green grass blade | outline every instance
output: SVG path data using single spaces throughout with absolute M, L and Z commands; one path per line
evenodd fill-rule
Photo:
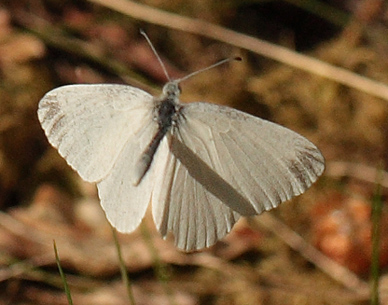
M 379 271 L 380 244 L 381 228 L 381 221 L 382 209 L 383 205 L 381 195 L 381 176 L 382 171 L 380 169 L 378 172 L 379 176 L 377 178 L 376 189 L 373 197 L 372 206 L 372 213 L 371 217 L 372 221 L 372 250 L 371 273 L 372 280 L 371 287 L 371 305 L 379 305 L 379 294 L 378 289 L 380 272 Z
M 152 241 L 151 235 L 146 224 L 143 221 L 141 224 L 141 232 L 151 253 L 155 265 L 154 270 L 155 274 L 158 280 L 162 285 L 164 289 L 165 293 L 168 298 L 170 305 L 176 305 L 172 290 L 171 290 L 169 285 L 170 275 L 168 271 L 167 265 L 162 261 Z
M 59 257 L 55 241 L 54 239 L 53 243 L 55 255 L 56 260 L 60 275 L 62 279 L 64 285 L 64 289 L 68 300 L 69 305 L 73 305 L 73 303 L 71 295 L 70 290 L 67 283 L 66 277 L 61 266 Z
M 122 255 L 121 248 L 118 238 L 116 230 L 111 226 L 115 244 L 118 256 L 120 268 L 120 270 L 123 282 L 127 290 L 128 297 L 131 305 L 135 305 L 136 304 L 132 289 L 132 287 L 126 268 Z

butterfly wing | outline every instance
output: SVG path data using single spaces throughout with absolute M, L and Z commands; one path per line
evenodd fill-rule
M 148 122 L 140 132 L 126 143 L 114 166 L 108 175 L 101 181 L 97 183 L 99 197 L 103 208 L 110 223 L 119 231 L 125 233 L 131 232 L 137 228 L 145 214 L 148 205 L 150 201 L 152 190 L 155 184 L 154 177 L 158 162 L 163 163 L 163 160 L 156 160 L 157 155 L 164 154 L 163 147 L 159 147 L 158 152 L 154 157 L 153 164 L 143 178 L 140 184 L 136 186 L 132 183 L 134 174 L 136 170 L 136 166 L 141 154 L 149 144 L 158 129 L 158 124 L 149 116 L 146 122 Z
M 101 204 L 106 213 L 108 219 L 115 228 L 122 232 L 131 232 L 138 226 L 144 215 L 150 199 L 153 185 L 153 171 L 148 172 L 140 185 L 136 187 L 132 185 L 136 163 L 158 129 L 158 123 L 153 119 L 154 111 L 153 97 L 140 89 L 122 85 L 71 85 L 58 88 L 46 94 L 39 104 L 38 116 L 42 126 L 50 142 L 85 181 L 97 182 Z
M 100 85 L 70 85 L 57 88 L 47 93 L 41 100 L 39 104 L 38 117 L 50 143 L 57 148 L 61 156 L 65 158 L 69 165 L 78 172 L 83 179 L 90 182 L 98 181 L 104 178 L 113 167 L 125 144 L 133 138 L 143 128 L 147 120 L 152 120 L 152 113 L 154 105 L 152 96 L 144 91 L 130 86 L 122 85 L 98 84 Z
M 199 157 L 178 139 L 170 135 L 165 138 L 161 144 L 162 153 L 157 157 L 166 162 L 156 162 L 159 168 L 155 180 L 155 186 L 152 198 L 153 217 L 157 228 L 164 238 L 169 231 L 173 232 L 175 239 L 175 245 L 182 250 L 188 251 L 211 246 L 229 232 L 240 216 L 226 205 L 206 188 L 210 185 L 214 185 L 214 174 Z M 192 171 L 199 172 L 206 181 L 201 181 Z M 202 154 L 202 159 L 209 160 L 210 156 Z M 200 146 L 196 145 L 199 150 L 206 149 L 206 145 Z M 202 165 L 203 170 L 199 170 Z
M 228 232 L 240 215 L 254 215 L 278 206 L 282 202 L 302 193 L 321 175 L 324 169 L 324 158 L 316 147 L 306 139 L 298 134 L 281 126 L 230 108 L 206 103 L 192 103 L 184 106 L 175 132 L 170 138 L 169 145 L 171 153 L 165 171 L 172 174 L 157 178 L 159 182 L 153 196 L 153 210 L 155 221 L 160 232 L 164 235 L 169 231 L 174 232 L 176 245 L 185 250 L 197 249 L 213 244 Z
M 179 132 L 183 143 L 190 143 L 190 139 L 196 138 L 206 144 L 206 148 L 212 160 L 207 164 L 250 202 L 251 206 L 246 206 L 244 202 L 237 204 L 230 202 L 224 202 L 242 215 L 250 215 L 260 213 L 278 206 L 282 202 L 302 193 L 315 182 L 324 170 L 324 158 L 316 146 L 300 135 L 284 127 L 227 107 L 203 103 L 194 103 L 186 106 L 183 111 L 183 116 L 187 118 L 184 124 L 180 125 Z M 189 147 L 201 157 L 202 152 L 196 150 L 195 146 Z

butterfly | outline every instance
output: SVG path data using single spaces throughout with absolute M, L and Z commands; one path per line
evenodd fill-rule
M 139 226 L 151 201 L 154 224 L 163 237 L 172 231 L 177 248 L 187 251 L 196 250 L 213 245 L 227 234 L 240 217 L 256 215 L 274 208 L 281 203 L 305 192 L 324 171 L 324 158 L 318 148 L 304 137 L 282 126 L 225 106 L 201 102 L 182 104 L 179 100 L 180 82 L 188 77 L 167 82 L 160 97 L 154 97 L 145 91 L 131 86 L 114 84 L 70 85 L 59 87 L 47 93 L 39 102 L 38 117 L 49 142 L 78 174 L 83 180 L 96 183 L 101 204 L 110 223 L 120 232 L 132 232 Z

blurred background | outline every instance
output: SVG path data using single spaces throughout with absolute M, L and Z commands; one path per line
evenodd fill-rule
M 360 90 L 351 80 L 345 85 L 335 72 L 325 77 L 320 76 L 323 62 L 370 79 L 370 84 L 388 83 L 388 6 L 383 0 L 248 0 L 244 1 L 172 0 L 111 1 L 107 0 L 74 1 L 66 0 L 1 0 L 0 5 L 0 304 L 68 304 L 56 263 L 53 247 L 55 241 L 75 304 L 131 304 L 120 275 L 120 269 L 111 230 L 101 209 L 94 185 L 84 183 L 48 143 L 37 119 L 37 104 L 46 92 L 60 85 L 79 83 L 121 83 L 139 87 L 157 96 L 167 79 L 139 28 L 147 33 L 173 78 L 181 77 L 230 56 L 242 56 L 243 62 L 232 62 L 193 77 L 182 83 L 182 102 L 205 101 L 230 106 L 283 125 L 305 136 L 319 147 L 327 161 L 327 169 L 319 181 L 303 195 L 281 205 L 278 209 L 251 219 L 242 219 L 228 236 L 211 248 L 186 255 L 175 248 L 171 239 L 163 241 L 155 229 L 149 213 L 139 229 L 132 234 L 119 236 L 124 261 L 130 276 L 136 304 L 237 304 L 368 304 L 377 291 L 382 304 L 388 301 L 388 278 L 384 268 L 388 262 L 388 217 L 384 203 L 387 185 L 388 147 L 387 137 L 388 87 L 381 85 L 381 94 L 374 90 Z M 294 68 L 313 58 L 320 60 L 307 62 L 310 71 Z M 275 59 L 270 57 L 284 48 L 289 51 Z

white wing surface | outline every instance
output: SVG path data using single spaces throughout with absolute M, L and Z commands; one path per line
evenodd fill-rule
M 205 162 L 178 140 L 170 135 L 163 140 L 160 147 L 163 152 L 159 157 L 168 162 L 161 162 L 157 160 L 158 167 L 156 175 L 154 191 L 152 197 L 153 216 L 157 228 L 164 238 L 170 230 L 174 234 L 176 246 L 181 249 L 187 251 L 209 247 L 225 236 L 231 229 L 240 216 L 207 189 L 214 187 L 217 183 L 218 175 L 208 168 Z M 195 147 L 200 150 L 207 148 L 203 145 Z M 204 154 L 201 157 L 209 161 L 209 157 Z M 231 193 L 233 197 L 233 188 Z
M 49 92 L 43 97 L 39 104 L 38 117 L 50 143 L 57 148 L 60 154 L 80 175 L 85 181 L 94 182 L 103 179 L 111 170 L 127 142 L 134 141 L 140 131 L 145 128 L 147 122 L 152 122 L 153 98 L 150 94 L 131 86 L 121 85 L 97 84 L 99 85 L 72 85 L 60 87 Z M 139 157 L 142 152 L 137 147 L 133 147 Z
M 184 106 L 182 113 L 183 118 L 178 122 L 177 131 L 162 143 L 168 146 L 171 152 L 162 175 L 158 175 L 152 200 L 154 218 L 158 229 L 164 237 L 169 230 L 174 233 L 176 246 L 187 251 L 210 246 L 229 232 L 240 215 L 254 215 L 276 207 L 282 202 L 302 193 L 321 175 L 324 169 L 324 159 L 319 150 L 309 141 L 295 132 L 278 125 L 230 108 L 206 103 L 192 103 Z
M 133 137 L 126 143 L 113 168 L 105 178 L 97 184 L 100 201 L 108 219 L 113 226 L 119 231 L 125 233 L 131 232 L 137 228 L 145 214 L 147 208 L 151 197 L 152 191 L 155 186 L 155 181 L 154 176 L 157 169 L 165 163 L 165 159 L 158 158 L 159 155 L 168 155 L 168 147 L 160 147 L 155 155 L 150 169 L 143 178 L 140 184 L 136 186 L 132 183 L 136 165 L 141 154 L 148 146 L 158 129 L 158 125 L 150 116 L 147 117 L 142 130 Z
M 317 147 L 301 135 L 281 126 L 230 108 L 212 104 L 200 103 L 193 103 L 186 106 L 183 111 L 186 121 L 183 120 L 179 127 L 179 135 L 183 142 L 211 167 L 216 172 L 250 202 L 252 206 L 246 206 L 244 201 L 240 203 L 224 202 L 243 216 L 260 213 L 278 206 L 282 202 L 302 193 L 315 182 L 324 170 L 324 159 Z M 197 143 L 202 143 L 206 147 L 205 151 L 197 149 Z M 212 158 L 209 162 L 203 155 L 208 155 Z

